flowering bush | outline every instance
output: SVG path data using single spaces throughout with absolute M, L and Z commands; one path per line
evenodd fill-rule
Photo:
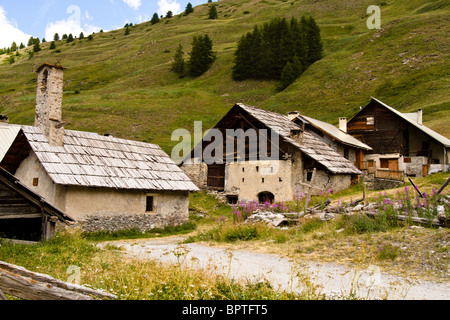
M 440 212 L 445 214 L 448 218 L 450 213 L 450 208 L 449 204 L 442 201 L 443 196 L 437 193 L 436 189 L 433 189 L 433 194 L 431 195 L 424 193 L 422 198 L 418 197 L 410 188 L 406 186 L 403 191 L 397 190 L 397 196 L 392 199 L 385 193 L 380 192 L 378 196 L 375 199 L 378 210 L 382 213 L 390 213 L 396 215 L 403 215 L 409 217 L 422 217 L 430 219 L 436 218 Z

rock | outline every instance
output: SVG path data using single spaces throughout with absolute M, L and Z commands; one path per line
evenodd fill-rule
M 322 221 L 329 221 L 335 219 L 335 215 L 332 213 L 326 212 L 322 212 L 319 219 Z
M 365 207 L 361 204 L 359 204 L 352 209 L 353 212 L 360 211 Z

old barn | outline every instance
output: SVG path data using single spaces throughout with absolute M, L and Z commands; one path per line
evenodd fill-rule
M 296 195 L 309 190 L 308 184 L 312 183 L 316 194 L 330 190 L 335 192 L 348 188 L 351 184 L 352 176 L 362 174 L 349 160 L 341 156 L 321 139 L 306 131 L 302 127 L 290 120 L 287 116 L 243 104 L 236 104 L 218 123 L 214 128 L 216 132 L 221 132 L 224 153 L 222 159 L 217 158 L 214 164 L 206 162 L 204 157 L 198 157 L 210 149 L 215 140 L 207 135 L 182 164 L 182 168 L 201 189 L 215 190 L 224 194 L 231 202 L 247 200 L 264 201 L 268 199 L 272 201 L 292 201 Z M 237 136 L 230 136 L 230 132 L 235 132 L 239 130 L 246 133 L 255 132 L 256 140 L 252 142 L 247 138 L 243 144 L 246 154 L 239 157 Z M 227 153 L 227 146 L 234 142 L 236 147 L 232 151 Z
M 365 107 L 347 123 L 348 133 L 370 146 L 373 150 L 367 153 L 364 160 L 364 168 L 378 177 L 403 180 L 404 176 L 426 176 L 429 172 L 447 170 L 449 166 L 449 160 L 450 140 L 427 127 L 423 123 L 423 110 L 412 113 L 402 113 L 373 97 L 369 104 Z

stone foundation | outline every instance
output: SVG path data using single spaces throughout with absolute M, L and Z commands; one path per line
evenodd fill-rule
M 109 216 L 90 216 L 86 217 L 82 220 L 80 220 L 73 227 L 78 229 L 83 232 L 92 233 L 90 232 L 107 231 L 114 232 L 126 230 L 137 229 L 142 232 L 158 228 L 162 229 L 169 226 L 177 226 L 188 222 L 188 220 L 176 215 L 169 217 L 152 214 L 146 214 L 144 215 L 118 215 L 107 217 Z M 61 231 L 71 227 L 68 227 L 64 225 L 59 225 L 57 230 Z

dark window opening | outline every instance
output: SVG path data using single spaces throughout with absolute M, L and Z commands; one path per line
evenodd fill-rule
M 153 212 L 154 210 L 154 197 L 152 196 L 147 196 L 146 201 L 146 212 Z
M 258 194 L 259 203 L 271 203 L 271 204 L 275 202 L 275 196 L 270 192 L 260 192 L 262 193 Z
M 344 148 L 344 158 L 348 160 L 350 159 L 349 154 L 349 149 L 348 148 Z
M 313 173 L 314 172 L 307 172 L 307 181 L 310 182 L 312 181 Z
M 238 196 L 233 195 L 229 195 L 227 196 L 226 196 L 228 204 L 237 204 L 238 202 Z
M 0 238 L 13 239 L 17 240 L 32 241 L 40 241 L 42 233 L 42 221 L 39 217 L 38 219 L 14 219 L 1 221 L 0 226 Z

